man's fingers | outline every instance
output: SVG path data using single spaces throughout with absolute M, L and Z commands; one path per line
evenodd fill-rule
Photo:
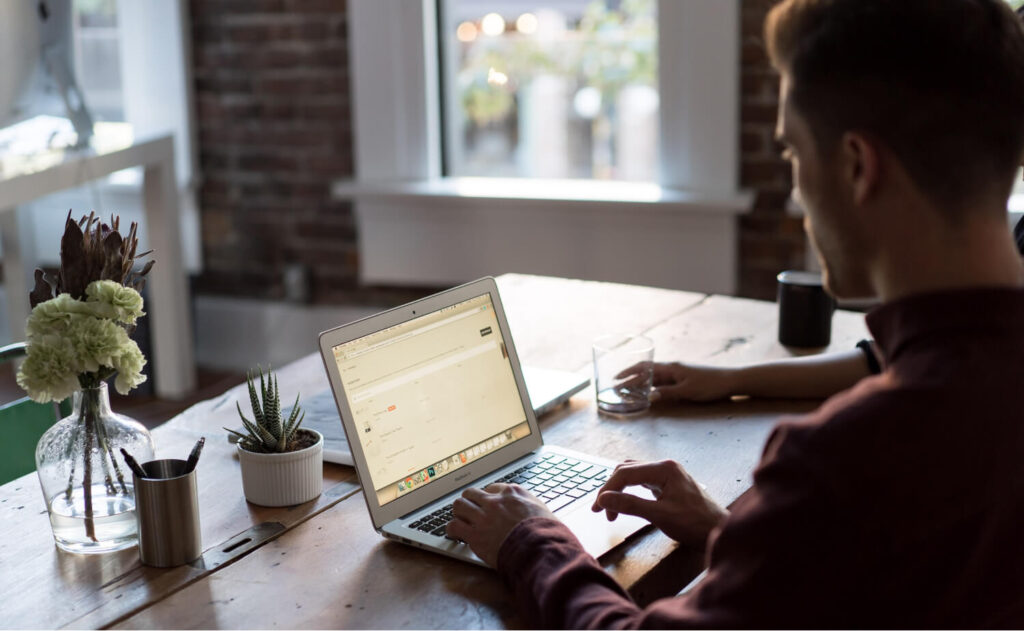
M 472 525 L 460 518 L 456 517 L 451 520 L 447 525 L 446 530 L 448 536 L 461 541 L 465 541 L 467 536 L 472 532 Z
M 452 513 L 455 518 L 460 519 L 470 524 L 476 523 L 483 514 L 483 511 L 478 504 L 461 497 L 456 499 L 453 503 Z
M 481 505 L 494 495 L 500 492 L 506 485 L 498 483 L 493 483 L 482 489 L 475 487 L 467 488 L 462 494 L 462 498 L 479 505 Z
M 687 393 L 687 385 L 684 383 L 674 383 L 670 385 L 661 385 L 653 387 L 649 397 L 650 401 L 662 401 L 669 402 L 682 400 L 688 398 Z
M 651 521 L 660 513 L 661 508 L 656 501 L 644 499 L 628 493 L 609 491 L 604 491 L 597 497 L 597 504 L 605 509 L 609 515 L 621 513 L 638 516 Z
M 628 378 L 614 384 L 614 387 L 619 388 L 636 388 L 650 382 L 647 374 L 636 374 L 630 376 Z
M 598 512 L 604 508 L 599 501 L 600 493 L 607 491 L 621 491 L 628 486 L 643 485 L 660 485 L 661 478 L 655 472 L 660 463 L 639 462 L 632 460 L 628 460 L 617 466 L 601 488 L 592 506 L 593 512 Z M 608 511 L 608 520 L 614 520 L 617 516 L 616 511 Z
M 615 376 L 615 379 L 620 379 L 634 375 L 642 375 L 652 370 L 653 362 L 640 362 L 624 369 Z
M 630 463 L 619 465 L 613 472 L 603 486 L 602 490 L 620 491 L 629 486 L 644 485 L 651 485 L 662 487 L 665 479 L 665 462 L 647 462 L 645 463 Z
M 675 363 L 652 363 L 652 371 L 653 381 L 655 385 L 660 385 L 676 383 L 684 376 L 680 374 L 680 366 Z

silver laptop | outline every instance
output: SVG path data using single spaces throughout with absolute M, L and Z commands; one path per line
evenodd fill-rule
M 543 499 L 595 557 L 602 555 L 648 523 L 642 519 L 623 515 L 613 522 L 589 508 L 615 462 L 557 447 L 544 445 L 494 279 L 485 278 L 320 334 L 319 345 L 373 525 L 384 537 L 482 565 L 466 544 L 445 537 L 445 525 L 451 517 L 451 504 L 468 486 L 485 487 L 496 480 L 521 484 Z
M 570 372 L 525 365 L 522 368 L 530 400 L 536 416 L 541 417 L 567 403 L 572 396 L 587 387 L 590 383 L 589 377 L 581 376 Z

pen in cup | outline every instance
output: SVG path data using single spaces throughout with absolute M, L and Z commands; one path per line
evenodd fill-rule
M 205 443 L 205 437 L 201 437 L 194 446 L 187 459 L 185 470 L 186 473 L 193 471 L 197 464 L 200 454 Z
M 123 456 L 125 462 L 135 475 L 141 478 L 147 477 L 145 472 L 134 458 L 122 447 L 120 450 Z

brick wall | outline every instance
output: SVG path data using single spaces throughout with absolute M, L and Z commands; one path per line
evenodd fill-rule
M 778 77 L 767 60 L 762 35 L 764 17 L 777 0 L 741 0 L 741 168 L 740 182 L 742 187 L 757 191 L 754 210 L 740 220 L 740 262 L 739 295 L 774 300 L 776 287 L 775 276 L 780 270 L 804 268 L 805 240 L 801 220 L 786 215 L 785 207 L 791 188 L 791 173 L 788 165 L 780 156 L 773 139 L 778 101 Z
M 289 266 L 308 271 L 313 300 L 326 301 L 355 288 L 358 261 L 354 223 L 349 205 L 329 200 L 330 181 L 353 173 L 345 0 L 192 0 L 193 53 L 200 167 L 203 179 L 199 194 L 204 269 L 196 284 L 197 292 L 281 299 L 285 294 L 284 275 Z
M 204 268 L 196 283 L 197 292 L 270 298 L 284 298 L 286 269 L 306 271 L 313 302 L 397 303 L 422 294 L 424 290 L 360 288 L 357 279 L 359 259 L 353 216 L 349 204 L 330 201 L 330 181 L 353 174 L 345 0 L 191 0 L 194 69 L 202 184 L 199 192 Z M 772 299 L 778 270 L 802 266 L 804 242 L 799 220 L 784 216 L 784 205 L 790 189 L 790 173 L 772 143 L 778 83 L 764 56 L 761 34 L 762 19 L 774 0 L 742 0 L 741 186 L 757 190 L 756 209 L 741 221 L 739 294 Z

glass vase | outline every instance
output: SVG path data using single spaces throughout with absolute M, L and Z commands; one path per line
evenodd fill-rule
M 111 411 L 107 385 L 103 382 L 99 387 L 83 389 L 73 394 L 73 412 L 58 422 L 42 436 L 36 447 L 35 459 L 56 545 L 65 551 L 79 553 L 98 553 L 114 551 L 136 545 L 135 498 L 131 471 L 126 465 L 120 450 L 124 449 L 140 463 L 153 460 L 154 446 L 150 433 L 141 423 Z

